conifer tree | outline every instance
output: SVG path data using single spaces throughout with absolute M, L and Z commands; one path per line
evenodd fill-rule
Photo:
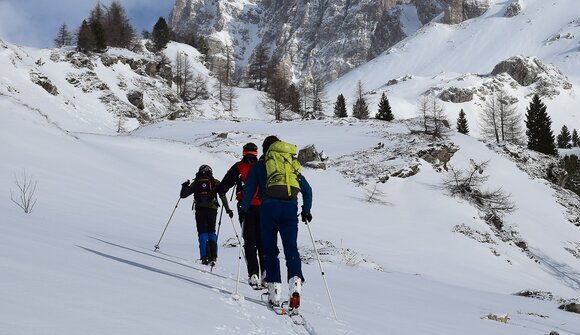
M 345 98 L 344 98 L 343 94 L 339 94 L 335 103 L 334 108 L 334 116 L 338 118 L 343 118 L 348 117 L 346 106 Z
M 122 48 L 129 48 L 135 36 L 134 28 L 130 24 L 124 8 L 117 0 L 114 0 L 107 10 L 104 26 L 106 41 L 108 46 Z
M 575 147 L 579 147 L 580 145 L 580 139 L 576 130 L 577 129 L 573 129 L 572 136 L 572 146 Z
M 300 93 L 298 89 L 295 84 L 290 84 L 286 93 L 285 102 L 286 103 L 289 110 L 297 114 L 302 114 L 301 107 Z
M 532 99 L 526 113 L 526 118 L 525 122 L 527 127 L 526 134 L 528 138 L 528 148 L 545 154 L 552 155 L 557 154 L 554 135 L 551 129 L 551 119 L 547 112 L 547 108 L 536 93 Z
M 562 149 L 570 148 L 572 147 L 571 142 L 572 138 L 570 133 L 566 125 L 563 125 L 560 133 L 557 137 L 557 142 L 558 148 L 564 148 Z
M 163 17 L 159 17 L 158 21 L 155 24 L 151 33 L 151 38 L 154 44 L 157 51 L 164 49 L 170 40 L 170 32 L 167 23 Z
M 263 44 L 259 44 L 254 50 L 251 63 L 249 64 L 248 75 L 251 80 L 253 85 L 257 90 L 262 91 L 265 87 L 265 81 L 267 77 L 269 59 L 268 54 L 268 50 Z
M 356 97 L 355 103 L 353 105 L 353 111 L 352 116 L 358 119 L 368 119 L 369 114 L 368 105 L 363 95 L 364 90 L 363 89 L 362 82 L 359 80 L 357 84 Z
M 95 40 L 94 35 L 89 25 L 86 20 L 84 20 L 79 28 L 77 35 L 77 50 L 84 53 L 87 53 L 94 50 L 95 46 Z
M 394 118 L 391 107 L 389 101 L 384 92 L 383 91 L 378 107 L 378 112 L 375 117 L 377 119 L 387 121 L 392 121 Z
M 69 33 L 68 28 L 66 24 L 62 24 L 60 27 L 56 37 L 54 40 L 54 46 L 58 48 L 71 45 L 72 43 L 72 36 L 70 32 Z
M 468 122 L 465 116 L 467 115 L 465 113 L 462 108 L 459 113 L 459 116 L 457 120 L 457 130 L 459 133 L 466 134 L 466 136 L 469 132 L 469 129 Z
M 94 9 L 91 12 L 88 23 L 93 34 L 95 42 L 95 45 L 93 51 L 100 52 L 104 52 L 107 46 L 106 41 L 106 36 L 105 31 L 103 25 L 105 21 L 105 18 L 102 5 L 98 2 Z

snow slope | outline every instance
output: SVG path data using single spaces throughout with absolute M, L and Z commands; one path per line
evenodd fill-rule
M 544 64 L 552 64 L 567 76 L 573 87 L 569 90 L 560 89 L 560 95 L 545 101 L 553 122 L 555 133 L 565 124 L 570 128 L 580 129 L 580 116 L 576 107 L 579 103 L 577 91 L 580 84 L 580 8 L 576 0 L 566 0 L 555 2 L 536 0 L 524 0 L 522 13 L 509 19 L 503 15 L 510 1 L 492 0 L 490 8 L 483 16 L 454 25 L 450 25 L 433 22 L 421 28 L 414 34 L 385 51 L 382 55 L 355 69 L 328 85 L 328 95 L 332 103 L 338 94 L 344 94 L 349 108 L 354 101 L 356 83 L 360 80 L 369 95 L 371 111 L 375 110 L 383 91 L 387 93 L 396 118 L 408 118 L 416 115 L 419 96 L 433 87 L 438 91 L 449 86 L 479 88 L 482 84 L 490 81 L 489 75 L 497 63 L 517 55 L 538 57 Z M 455 121 L 461 108 L 465 111 L 473 134 L 478 135 L 479 111 L 481 100 L 477 98 L 468 103 L 444 103 L 450 121 Z M 534 92 L 531 87 L 508 87 L 509 93 L 518 98 L 518 108 L 523 114 Z M 400 79 L 406 76 L 412 77 L 395 85 L 386 85 L 391 79 Z M 332 114 L 332 106 L 328 106 L 327 114 Z
M 452 138 L 462 149 L 452 158 L 455 165 L 467 164 L 468 158 L 492 159 L 490 186 L 502 185 L 513 195 L 519 209 L 505 220 L 520 232 L 543 262 L 539 265 L 512 246 L 500 243 L 496 248 L 502 256 L 494 256 L 487 247 L 452 231 L 453 226 L 462 222 L 482 230 L 488 229 L 471 206 L 436 189 L 443 176 L 424 162 L 418 175 L 407 179 L 393 178 L 379 188 L 387 195 L 388 205 L 366 202 L 363 189 L 352 184 L 334 169 L 304 171 L 315 191 L 312 230 L 315 238 L 333 243 L 340 250 L 351 250 L 382 267 L 382 272 L 340 257 L 323 256 L 326 274 L 340 321 L 334 320 L 316 261 L 303 265 L 307 281 L 304 287 L 303 312 L 308 323 L 306 328 L 292 326 L 286 318 L 274 315 L 260 302 L 259 295 L 242 282 L 240 292 L 246 299 L 237 303 L 230 298 L 235 288 L 238 249 L 221 247 L 218 265 L 213 273 L 196 261 L 198 251 L 189 198 L 180 202 L 157 254 L 152 251 L 175 205 L 181 181 L 191 178 L 198 165 L 210 164 L 221 177 L 238 156 L 241 145 L 250 140 L 260 143 L 266 134 L 274 133 L 301 146 L 314 143 L 332 159 L 367 148 L 384 139 L 382 134 L 404 132 L 402 124 L 387 130 L 372 122 L 353 125 L 328 121 L 275 123 L 249 120 L 244 122 L 201 120 L 169 121 L 143 127 L 128 136 L 116 136 L 63 132 L 35 111 L 2 96 L 0 119 L 2 148 L 0 189 L 14 189 L 13 180 L 23 169 L 38 182 L 38 202 L 32 214 L 26 215 L 7 199 L 0 203 L 0 260 L 3 270 L 4 302 L 0 307 L 0 332 L 8 334 L 97 334 L 214 333 L 323 334 L 327 333 L 376 334 L 390 333 L 475 334 L 543 334 L 555 329 L 562 334 L 578 334 L 580 322 L 576 315 L 557 310 L 557 303 L 515 296 L 511 294 L 524 289 L 547 291 L 566 298 L 577 298 L 580 275 L 580 261 L 562 249 L 563 243 L 576 241 L 577 228 L 565 220 L 562 207 L 554 203 L 550 189 L 544 182 L 532 181 L 511 163 L 470 138 L 456 135 Z M 307 230 L 301 224 L 299 242 L 302 254 L 309 254 L 311 245 Z M 234 236 L 233 224 L 224 217 L 219 240 L 224 241 Z M 490 313 L 502 316 L 507 313 L 511 320 L 506 324 L 484 319 Z M 227 139 L 219 140 L 216 133 L 228 132 Z M 336 140 L 345 136 L 354 139 L 343 144 Z M 43 110 L 49 114 L 54 110 L 48 107 Z

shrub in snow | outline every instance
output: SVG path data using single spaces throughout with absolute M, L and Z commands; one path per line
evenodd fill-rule
M 471 165 L 469 169 L 460 169 L 450 166 L 448 175 L 444 180 L 444 187 L 454 196 L 458 196 L 469 201 L 477 206 L 484 214 L 484 219 L 498 230 L 502 230 L 503 226 L 502 218 L 503 214 L 515 210 L 515 205 L 510 201 L 510 196 L 501 190 L 501 188 L 494 190 L 480 190 L 489 177 L 483 173 L 490 161 L 480 162 L 471 161 Z
M 24 169 L 21 178 L 17 178 L 16 174 L 14 175 L 15 183 L 17 187 L 17 191 L 15 193 L 12 189 L 10 193 L 11 201 L 23 210 L 27 214 L 31 213 L 36 203 L 37 199 L 35 195 L 37 185 L 37 181 L 33 180 L 32 178 L 28 177 Z

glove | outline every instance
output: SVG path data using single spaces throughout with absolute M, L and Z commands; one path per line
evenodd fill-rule
M 302 222 L 307 223 L 311 222 L 312 221 L 312 217 L 311 213 L 305 213 L 303 210 L 300 215 L 301 215 Z
M 230 218 L 233 218 L 234 213 L 233 212 L 231 209 L 227 209 L 229 210 L 226 210 L 226 212 Z
M 238 215 L 240 223 L 245 221 L 245 220 L 247 213 L 242 210 L 239 210 Z
M 186 187 L 190 185 L 190 180 L 188 180 L 186 181 L 181 184 L 183 186 L 181 187 Z

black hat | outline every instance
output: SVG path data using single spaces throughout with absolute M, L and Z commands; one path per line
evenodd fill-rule
M 254 143 L 250 142 L 243 146 L 243 154 L 244 156 L 249 155 L 257 156 L 258 147 Z
M 264 155 L 266 153 L 271 145 L 272 144 L 278 141 L 280 141 L 276 136 L 272 135 L 265 138 L 262 145 Z
M 212 170 L 210 166 L 208 165 L 201 165 L 198 172 L 201 175 L 212 175 Z

